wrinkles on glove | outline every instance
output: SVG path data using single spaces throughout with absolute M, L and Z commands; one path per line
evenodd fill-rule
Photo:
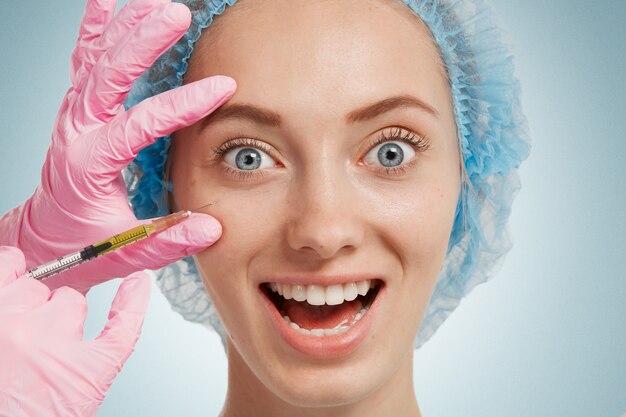
M 236 81 L 224 76 L 214 76 L 167 91 L 143 101 L 127 112 L 122 107 L 127 94 L 139 75 L 154 64 L 155 60 L 185 33 L 191 21 L 191 14 L 185 5 L 164 0 L 132 0 L 114 16 L 116 2 L 112 0 L 88 0 L 71 65 L 71 86 L 61 104 L 52 133 L 52 139 L 42 171 L 41 182 L 29 200 L 0 219 L 0 243 L 17 246 L 25 252 L 27 268 L 33 268 L 129 229 L 140 223 L 131 210 L 121 172 L 136 157 L 137 153 L 160 137 L 196 123 L 232 97 L 236 88 Z M 214 219 L 194 217 L 159 236 L 155 236 L 47 279 L 45 283 L 51 290 L 66 285 L 85 294 L 93 285 L 143 269 L 156 269 L 200 251 L 215 242 L 222 230 Z
M 18 248 L 0 248 L 0 352 L 0 416 L 23 417 L 43 416 L 58 417 L 91 417 L 95 415 L 113 381 L 133 351 L 140 334 L 150 296 L 151 280 L 145 273 L 133 274 L 122 282 L 114 299 L 105 328 L 94 340 L 82 340 L 87 307 L 85 298 L 74 289 L 64 287 L 51 291 L 42 283 L 30 278 L 19 278 L 24 272 L 24 258 Z

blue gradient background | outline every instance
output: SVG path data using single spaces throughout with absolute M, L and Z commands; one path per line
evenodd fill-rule
M 415 388 L 424 417 L 454 416 L 477 417 L 621 417 L 626 411 L 626 223 L 624 219 L 626 150 L 626 85 L 623 74 L 626 63 L 626 0 L 514 1 L 492 0 L 516 50 L 516 72 L 522 83 L 523 103 L 532 130 L 533 152 L 520 171 L 523 187 L 514 205 L 511 227 L 515 245 L 497 278 L 475 290 L 424 347 L 415 354 Z M 0 213 L 22 202 L 35 190 L 55 115 L 68 84 L 69 60 L 83 8 L 82 1 L 18 2 L 1 1 L 0 29 L 2 50 L 0 61 L 0 124 L 2 132 L 0 158 Z M 226 362 L 217 335 L 186 322 L 174 313 L 155 286 L 142 337 L 135 352 L 111 388 L 98 416 L 214 416 L 219 413 L 226 391 Z M 86 337 L 94 337 L 101 330 L 118 284 L 118 280 L 90 291 Z

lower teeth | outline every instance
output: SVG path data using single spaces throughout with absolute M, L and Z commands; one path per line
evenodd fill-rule
M 319 336 L 330 336 L 343 333 L 350 329 L 364 316 L 367 311 L 369 307 L 360 310 L 355 316 L 350 324 L 346 326 L 340 326 L 334 329 L 312 329 L 310 330 L 302 328 L 296 323 L 291 321 L 291 320 L 284 312 L 280 312 L 283 318 L 293 329 L 302 334 L 308 335 Z

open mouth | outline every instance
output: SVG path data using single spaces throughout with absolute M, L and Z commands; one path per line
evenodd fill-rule
M 352 328 L 367 312 L 378 294 L 383 282 L 379 280 L 363 280 L 329 286 L 309 285 L 298 285 L 271 283 L 264 283 L 260 286 L 262 290 L 271 301 L 285 321 L 295 330 L 303 334 L 317 336 L 330 336 L 346 332 Z

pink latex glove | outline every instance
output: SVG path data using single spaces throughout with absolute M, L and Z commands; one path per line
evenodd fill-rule
M 71 288 L 63 287 L 51 292 L 47 286 L 31 278 L 15 279 L 25 272 L 24 257 L 18 249 L 9 247 L 0 247 L 0 369 L 0 417 L 83 417 L 94 416 L 112 382 L 132 352 L 140 334 L 150 294 L 151 280 L 143 273 L 136 273 L 123 281 L 112 303 L 108 322 L 99 336 L 92 340 L 82 341 L 87 307 L 85 297 Z
M 41 174 L 41 182 L 31 198 L 0 219 L 0 245 L 18 246 L 25 254 L 28 269 L 62 256 L 140 224 L 129 206 L 126 189 L 120 173 L 134 158 L 140 150 L 158 138 L 194 123 L 212 112 L 231 97 L 236 87 L 234 80 L 224 76 L 210 77 L 161 94 L 146 100 L 128 111 L 124 111 L 123 102 L 134 81 L 165 51 L 183 35 L 190 24 L 191 14 L 186 6 L 165 0 L 132 0 L 113 18 L 116 0 L 89 0 L 82 23 L 76 49 L 72 56 L 72 86 L 66 94 L 56 119 L 51 144 Z M 157 269 L 177 260 L 202 250 L 214 243 L 221 235 L 221 226 L 214 218 L 203 214 L 192 214 L 187 220 L 169 230 L 126 248 L 47 279 L 45 283 L 52 289 L 67 285 L 83 293 L 96 284 L 143 269 Z

